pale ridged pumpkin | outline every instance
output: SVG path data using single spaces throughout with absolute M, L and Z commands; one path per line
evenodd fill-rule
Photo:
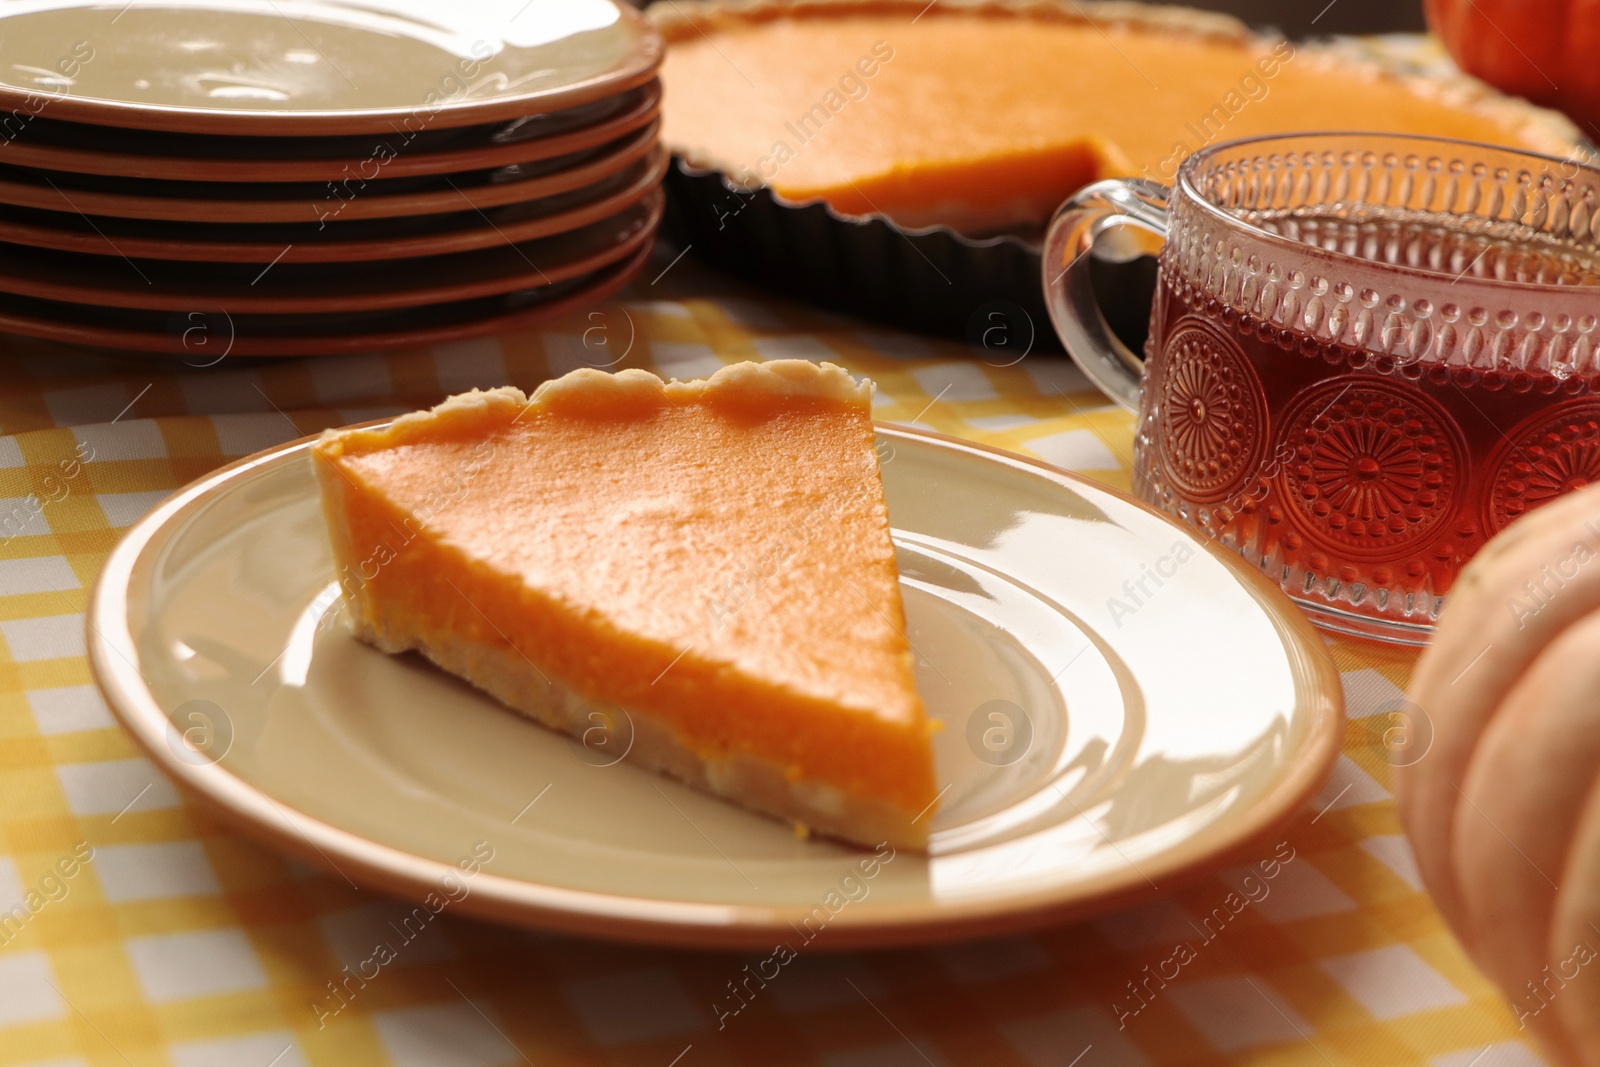
M 1424 0 L 1429 24 L 1464 70 L 1501 89 L 1567 113 L 1590 139 L 1600 138 L 1600 64 L 1594 60 L 1600 52 L 1600 0 Z
M 1418 665 L 1410 697 L 1435 734 L 1431 752 L 1398 774 L 1400 812 L 1428 887 L 1471 956 L 1506 994 L 1518 1015 L 1562 1065 L 1600 1066 L 1600 486 L 1570 495 L 1525 517 L 1488 545 L 1456 584 L 1431 646 Z

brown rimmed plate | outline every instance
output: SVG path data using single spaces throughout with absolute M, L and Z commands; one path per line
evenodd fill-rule
M 937 765 L 946 785 L 929 854 L 869 852 L 814 839 L 540 728 L 413 657 L 389 657 L 354 640 L 338 617 L 340 598 L 305 440 L 222 468 L 172 496 L 126 534 L 103 568 L 89 608 L 90 661 L 97 683 L 136 742 L 188 791 L 256 838 L 368 887 L 420 900 L 483 841 L 495 852 L 455 907 L 484 919 L 626 941 L 772 952 L 776 944 L 833 949 L 924 943 L 1027 929 L 1117 907 L 1238 860 L 1272 855 L 1274 834 L 1316 794 L 1344 735 L 1339 677 L 1320 639 L 1283 594 L 1233 556 L 1129 497 L 1030 460 L 933 434 L 881 426 L 879 449 L 922 694 L 942 722 Z M 1110 606 L 1145 564 L 1161 569 L 1163 587 L 1126 616 Z
M 342 263 L 281 264 L 225 264 L 123 259 L 0 245 L 0 293 L 103 307 L 176 311 L 220 306 L 232 313 L 311 314 L 392 309 L 460 301 L 550 285 L 593 272 L 629 255 L 654 237 L 663 209 L 659 194 L 607 218 L 570 231 L 515 244 L 506 242 L 469 252 L 372 262 L 357 271 Z
M 36 114 L 15 115 L 7 131 L 14 138 L 50 146 L 166 156 L 266 160 L 297 158 L 320 160 L 357 157 L 366 153 L 377 139 L 399 131 L 406 139 L 408 147 L 418 152 L 467 149 L 555 135 L 605 121 L 638 100 L 639 95 L 660 84 L 657 78 L 633 89 L 556 111 L 522 115 L 509 120 L 476 125 L 441 128 L 418 122 L 392 123 L 381 133 L 276 137 L 145 130 L 79 123 L 53 117 L 48 106 L 41 106 Z
M 371 179 L 449 174 L 535 162 L 601 147 L 653 122 L 660 115 L 660 82 L 652 81 L 615 99 L 573 109 L 575 113 L 596 112 L 595 121 L 575 125 L 561 120 L 568 112 L 528 117 L 514 127 L 498 126 L 478 143 L 429 150 L 418 136 L 400 127 L 364 138 L 254 138 L 134 133 L 40 120 L 26 125 L 4 147 L 0 161 L 17 166 L 117 178 L 226 182 L 336 182 L 352 176 Z
M 614 143 L 571 156 L 462 174 L 412 178 L 354 179 L 337 183 L 216 183 L 107 178 L 0 165 L 0 203 L 95 216 L 206 222 L 307 222 L 333 224 L 347 220 L 398 217 L 487 208 L 582 189 L 610 176 L 654 151 L 660 120 Z
M 499 121 L 603 99 L 649 80 L 663 56 L 659 35 L 629 6 L 610 0 L 233 0 L 226 4 L 200 0 L 19 0 L 0 6 L 0 38 L 6 42 L 6 63 L 0 73 L 0 108 L 111 127 L 231 135 L 298 136 L 381 133 L 409 120 L 437 129 Z
M 474 211 L 384 219 L 342 221 L 325 227 L 315 223 L 219 224 L 97 217 L 0 205 L 0 242 L 91 255 L 177 261 L 268 264 L 356 262 L 448 254 L 530 240 L 572 230 L 609 217 L 642 200 L 659 186 L 668 164 L 664 149 L 657 147 L 651 155 L 590 186 L 552 196 Z
M 319 356 L 413 348 L 522 329 L 602 302 L 638 274 L 649 258 L 653 243 L 647 241 L 630 259 L 586 276 L 533 289 L 463 301 L 390 311 L 301 314 L 235 314 L 215 305 L 168 313 L 100 307 L 0 294 L 0 331 L 66 343 L 127 353 L 152 353 L 198 367 L 212 366 L 227 358 Z

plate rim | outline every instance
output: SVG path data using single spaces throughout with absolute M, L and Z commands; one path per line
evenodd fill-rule
M 119 288 L 26 277 L 27 272 L 0 267 L 0 292 L 39 300 L 133 310 L 182 312 L 197 308 L 227 305 L 227 311 L 253 315 L 396 311 L 423 305 L 452 303 L 541 289 L 599 271 L 631 256 L 643 245 L 653 242 L 664 208 L 648 200 L 650 189 L 646 188 L 635 201 L 588 223 L 521 241 L 456 252 L 355 261 L 371 271 L 414 259 L 432 259 L 436 256 L 494 256 L 507 247 L 518 250 L 525 265 L 473 281 L 434 281 L 408 287 L 394 284 L 351 292 L 332 281 L 319 293 L 285 292 L 268 287 L 247 292 L 235 286 L 209 293 L 183 290 L 184 282 L 148 281 L 142 290 L 129 284 Z M 527 253 L 540 254 L 526 246 L 547 241 L 576 240 L 592 229 L 592 246 L 574 257 L 536 265 Z M 330 263 L 296 264 L 322 269 Z M 450 277 L 449 269 L 435 276 Z M 618 232 L 626 224 L 631 232 Z
M 68 95 L 51 95 L 53 117 L 87 124 L 148 131 L 248 136 L 357 135 L 386 132 L 391 122 L 426 108 L 424 104 L 377 108 L 314 109 L 222 109 L 163 104 L 149 105 L 98 97 Z M 632 22 L 639 42 L 614 69 L 545 93 L 534 92 L 486 101 L 452 101 L 441 104 L 428 120 L 431 128 L 443 129 L 500 121 L 578 106 L 635 88 L 656 75 L 665 58 L 665 43 L 639 11 L 621 0 L 612 0 L 621 21 Z M 23 107 L 40 93 L 19 86 L 0 84 L 0 109 Z
M 571 292 L 549 302 L 440 325 L 376 330 L 345 334 L 291 334 L 233 337 L 225 351 L 210 362 L 190 366 L 211 366 L 230 356 L 241 359 L 314 358 L 421 347 L 527 328 L 551 318 L 601 303 L 639 275 L 654 252 L 654 240 L 646 240 L 628 259 L 598 271 Z M 48 341 L 96 348 L 119 354 L 142 353 L 180 360 L 197 353 L 185 351 L 182 335 L 171 329 L 163 333 L 65 320 L 0 308 L 0 331 Z M 91 306 L 60 301 L 63 307 L 84 309 Z M 199 309 L 194 314 L 210 317 L 217 309 Z
M 1038 460 L 937 432 L 874 421 L 876 435 L 925 441 L 1037 473 L 1069 489 L 1104 493 L 1181 531 L 1251 590 L 1282 640 L 1297 676 L 1311 683 L 1302 709 L 1310 719 L 1302 756 L 1243 813 L 1215 831 L 1185 839 L 1136 867 L 1131 864 L 1086 881 L 1002 897 L 953 902 L 926 901 L 841 912 L 828 923 L 828 937 L 806 946 L 826 951 L 923 945 L 1027 931 L 1123 907 L 1163 894 L 1219 870 L 1297 817 L 1327 779 L 1342 748 L 1346 723 L 1340 675 L 1321 637 L 1281 590 L 1236 555 L 1127 493 Z M 249 835 L 309 863 L 407 899 L 420 899 L 455 867 L 359 835 L 289 807 L 217 764 L 190 765 L 164 742 L 172 723 L 149 692 L 138 669 L 106 635 L 108 630 L 133 649 L 127 622 L 127 585 L 134 567 L 162 532 L 242 478 L 298 460 L 319 435 L 311 435 L 234 461 L 177 490 L 127 531 L 107 557 L 90 594 L 85 630 L 91 676 L 118 720 L 150 758 L 182 788 Z M 659 947 L 741 950 L 763 949 L 792 935 L 808 908 L 663 900 L 547 885 L 483 871 L 473 879 L 473 891 L 456 905 L 465 914 L 515 926 Z M 381 419 L 359 425 L 378 427 L 393 420 Z
M 563 169 L 534 177 L 477 186 L 465 191 L 455 187 L 451 175 L 431 176 L 449 182 L 451 190 L 436 189 L 340 198 L 330 192 L 321 202 L 341 205 L 331 216 L 362 220 L 419 216 L 464 210 L 457 206 L 458 199 L 475 211 L 579 190 L 619 173 L 657 151 L 662 118 L 659 114 L 650 123 L 611 142 L 615 148 Z M 86 215 L 168 222 L 268 223 L 312 221 L 304 217 L 304 208 L 317 206 L 317 199 L 250 200 L 221 197 L 186 199 L 180 196 L 154 197 L 139 193 L 73 189 L 75 209 Z M 11 180 L 0 172 L 0 204 L 45 211 L 60 210 L 43 187 Z M 226 186 L 230 183 L 175 183 Z
M 73 174 L 216 183 L 277 181 L 290 182 L 338 181 L 374 158 L 373 154 L 315 159 L 278 158 L 269 160 L 152 154 L 52 145 L 31 145 L 24 136 L 11 142 L 17 149 L 5 161 L 16 166 Z M 617 115 L 560 133 L 508 143 L 403 153 L 382 163 L 383 177 L 425 177 L 535 162 L 601 147 L 659 119 L 662 97 L 658 78 L 616 95 L 643 89 L 641 102 Z M 173 173 L 172 164 L 178 164 L 184 172 L 210 170 L 206 173 Z
M 567 232 L 609 218 L 645 200 L 658 187 L 670 164 L 660 149 L 630 166 L 640 168 L 638 177 L 616 192 L 565 210 L 502 226 L 495 223 L 439 234 L 365 238 L 292 246 L 301 251 L 284 253 L 277 243 L 152 237 L 118 237 L 119 246 L 130 258 L 172 261 L 268 264 L 278 255 L 282 263 L 350 263 L 454 254 L 492 247 L 508 239 L 513 244 Z M 103 255 L 104 238 L 95 233 L 51 229 L 47 224 L 16 223 L 0 218 L 0 242 L 82 255 Z M 492 207 L 491 211 L 537 203 L 537 199 Z M 51 234 L 62 234 L 62 239 L 51 240 Z M 626 176 L 628 167 L 613 177 Z M 331 248 L 335 255 L 323 254 Z

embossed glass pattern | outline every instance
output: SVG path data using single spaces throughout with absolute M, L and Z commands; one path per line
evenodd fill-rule
M 1574 162 L 1443 140 L 1397 136 L 1318 134 L 1218 145 L 1190 158 L 1171 193 L 1146 183 L 1101 183 L 1064 209 L 1055 226 L 1085 242 L 1110 225 L 1130 224 L 1164 236 L 1158 293 L 1138 396 L 1135 487 L 1142 496 L 1236 548 L 1328 626 L 1392 639 L 1423 641 L 1460 569 L 1482 544 L 1518 516 L 1600 477 L 1600 174 Z M 1077 356 L 1086 339 L 1058 307 L 1051 310 Z M 1116 377 L 1116 352 L 1096 365 Z

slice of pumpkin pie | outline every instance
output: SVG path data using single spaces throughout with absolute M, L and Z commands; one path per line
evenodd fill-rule
M 380 427 L 328 431 L 312 450 L 341 583 L 358 637 L 387 652 L 416 651 L 538 722 L 579 737 L 604 722 L 631 740 L 628 759 L 758 811 L 860 844 L 924 848 L 937 792 L 928 718 L 917 693 L 870 414 L 871 386 L 830 365 L 778 361 L 730 366 L 704 381 L 666 382 L 648 372 L 579 370 L 539 387 L 530 398 L 513 388 L 467 393 Z

